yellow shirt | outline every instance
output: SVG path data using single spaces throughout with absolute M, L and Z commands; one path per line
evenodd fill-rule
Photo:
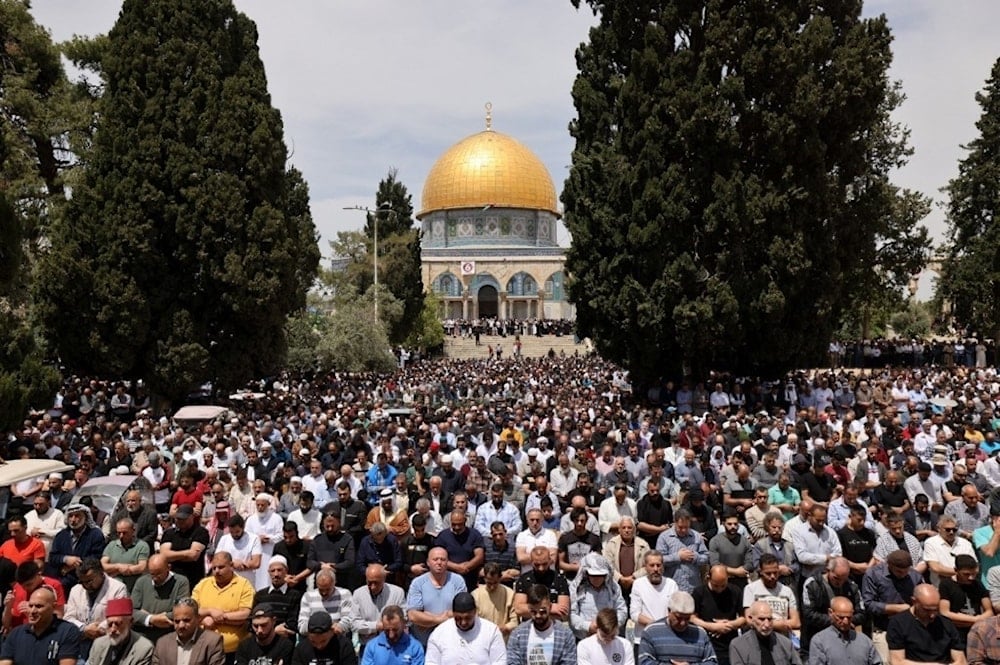
M 251 583 L 246 579 L 238 575 L 234 575 L 231 581 L 224 587 L 220 588 L 214 576 L 207 577 L 198 582 L 192 593 L 192 598 L 198 602 L 200 608 L 216 608 L 228 613 L 252 608 L 255 591 Z M 248 637 L 247 621 L 243 621 L 239 626 L 230 624 L 218 625 L 211 629 L 223 636 L 224 653 L 235 653 L 241 640 Z
M 472 593 L 476 605 L 478 616 L 492 622 L 501 628 L 506 624 L 511 630 L 518 625 L 519 621 L 513 607 L 514 597 L 514 590 L 500 583 L 491 594 L 484 585 L 478 586 Z

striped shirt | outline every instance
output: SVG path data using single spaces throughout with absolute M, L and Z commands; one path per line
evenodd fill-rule
M 316 612 L 325 611 L 329 613 L 334 624 L 339 624 L 344 633 L 348 633 L 351 629 L 351 620 L 353 613 L 353 597 L 348 590 L 335 586 L 333 591 L 328 598 L 322 598 L 318 590 L 314 589 L 306 592 L 301 599 L 300 610 L 298 618 L 298 631 L 300 635 L 307 635 L 309 617 Z
M 706 632 L 697 626 L 689 625 L 680 633 L 676 633 L 669 625 L 666 617 L 647 625 L 641 637 L 638 652 L 638 665 L 655 665 L 677 661 L 684 662 L 690 665 L 714 665 L 717 661 L 716 655 Z

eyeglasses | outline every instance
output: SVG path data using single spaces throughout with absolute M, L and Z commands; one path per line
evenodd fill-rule
M 958 532 L 956 527 L 947 528 L 943 527 L 942 530 L 947 533 L 954 533 Z

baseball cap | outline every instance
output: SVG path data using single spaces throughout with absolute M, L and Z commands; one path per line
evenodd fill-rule
M 332 620 L 330 614 L 325 611 L 318 611 L 311 614 L 308 621 L 307 631 L 310 633 L 324 633 L 332 629 Z
M 193 516 L 194 512 L 193 507 L 188 504 L 181 504 L 177 509 L 175 515 L 178 518 L 189 518 Z

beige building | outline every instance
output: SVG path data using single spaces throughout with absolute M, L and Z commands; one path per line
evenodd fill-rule
M 468 137 L 448 149 L 433 166 L 425 181 L 418 218 L 422 225 L 422 280 L 442 301 L 442 319 L 521 318 L 574 318 L 574 308 L 565 300 L 564 251 L 557 243 L 557 223 L 560 217 L 555 188 L 546 168 L 536 155 L 518 141 L 492 129 L 488 106 L 486 130 Z

